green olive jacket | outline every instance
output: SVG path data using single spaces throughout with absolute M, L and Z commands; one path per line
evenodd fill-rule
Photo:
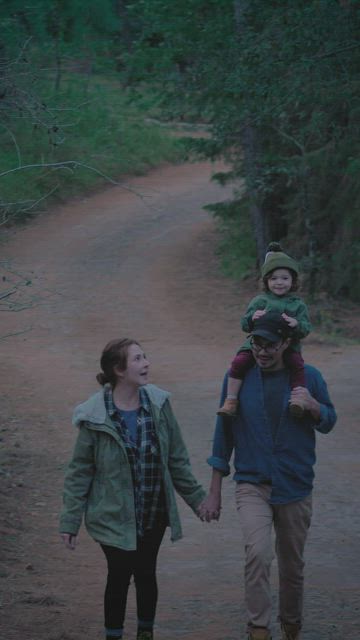
M 308 310 L 306 305 L 301 298 L 293 293 L 290 293 L 283 296 L 278 296 L 270 292 L 264 292 L 251 300 L 244 316 L 241 321 L 242 330 L 248 333 L 252 331 L 253 326 L 252 315 L 259 309 L 267 311 L 276 311 L 281 314 L 285 313 L 289 316 L 296 318 L 298 322 L 297 326 L 292 332 L 292 340 L 291 345 L 294 350 L 299 352 L 301 349 L 300 340 L 306 337 L 311 331 L 311 325 Z M 249 338 L 240 346 L 240 351 L 252 349 Z
M 88 533 L 99 543 L 127 550 L 136 550 L 136 525 L 132 476 L 125 447 L 121 438 L 106 411 L 104 400 L 104 390 L 101 390 L 75 409 L 73 417 L 73 424 L 80 428 L 73 454 L 65 478 L 63 501 L 63 508 L 60 519 L 60 532 L 76 535 L 81 525 L 83 514 Z M 169 393 L 151 384 L 143 387 L 149 399 L 152 415 L 160 446 L 164 487 L 172 541 L 182 538 L 181 526 L 174 489 L 195 512 L 206 494 L 192 473 L 189 458 L 180 430 L 169 401 Z

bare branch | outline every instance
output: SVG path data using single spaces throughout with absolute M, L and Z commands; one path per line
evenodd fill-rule
M 306 61 L 324 58 L 333 56 L 353 49 L 356 48 L 360 47 L 360 43 L 354 43 L 341 48 L 337 49 L 323 53 L 313 56 L 309 58 L 304 58 Z
M 0 223 L 0 227 L 8 223 L 10 219 L 15 217 L 22 213 L 27 213 L 36 207 L 39 203 L 43 201 L 52 195 L 59 187 L 59 185 L 57 185 L 46 194 L 42 196 L 36 200 L 29 200 L 20 202 L 10 203 L 6 203 L 0 204 L 0 208 L 6 208 L 10 206 L 16 206 L 18 207 L 14 213 L 6 216 L 6 211 L 4 213 L 4 220 Z M 27 204 L 31 202 L 30 206 L 23 207 L 18 205 Z
M 306 151 L 305 147 L 298 141 L 292 136 L 287 133 L 276 127 L 273 127 L 274 131 L 276 131 L 276 132 L 287 140 L 293 143 L 300 151 L 302 155 L 305 155 Z
M 4 172 L 0 173 L 0 178 L 12 173 L 23 170 L 32 169 L 37 169 L 52 168 L 56 170 L 63 169 L 73 172 L 77 168 L 83 168 L 94 172 L 112 184 L 119 187 L 124 190 L 134 194 L 137 197 L 141 199 L 144 203 L 148 205 L 145 201 L 145 197 L 140 193 L 138 191 L 115 180 L 106 174 L 92 166 L 75 160 L 70 160 L 68 161 L 53 163 L 44 163 L 25 165 L 8 170 Z M 49 194 L 43 198 L 48 197 Z
M 43 163 L 24 165 L 8 170 L 4 172 L 0 173 L 0 178 L 12 173 L 16 172 L 20 170 L 25 170 L 37 168 L 41 168 L 68 169 L 72 171 L 78 167 L 85 168 L 94 172 L 113 184 L 121 186 L 119 183 L 99 170 L 89 165 L 73 160 L 69 160 L 64 162 L 52 163 Z
M 15 136 L 11 130 L 2 122 L 0 125 L 5 129 L 12 139 L 17 152 L 18 160 L 18 165 L 21 166 L 22 162 L 21 158 L 21 154 L 20 149 L 17 143 Z

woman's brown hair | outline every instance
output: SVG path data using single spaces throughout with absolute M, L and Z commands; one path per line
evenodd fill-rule
M 113 387 L 115 386 L 117 380 L 117 376 L 114 370 L 116 366 L 121 370 L 125 370 L 127 366 L 128 351 L 130 346 L 134 344 L 140 346 L 138 342 L 135 340 L 126 338 L 109 341 L 103 350 L 100 361 L 102 372 L 98 373 L 96 377 L 99 384 L 103 386 L 108 383 Z

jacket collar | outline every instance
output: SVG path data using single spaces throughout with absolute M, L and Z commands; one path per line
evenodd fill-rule
M 107 401 L 107 411 L 109 416 L 112 417 L 114 414 L 119 412 L 118 408 L 114 402 L 113 395 L 111 387 L 104 388 L 104 399 L 107 392 L 109 395 Z M 139 391 L 140 408 L 144 410 L 149 414 L 151 411 L 150 403 L 147 395 L 142 386 Z
M 72 422 L 74 426 L 79 426 L 81 422 L 90 422 L 96 424 L 108 424 L 108 419 L 104 399 L 104 389 L 102 389 L 93 395 L 86 401 L 75 408 L 73 415 Z M 151 404 L 155 405 L 159 410 L 170 395 L 167 391 L 163 390 L 155 385 L 149 384 L 140 388 L 140 398 L 141 404 L 149 413 L 151 410 Z

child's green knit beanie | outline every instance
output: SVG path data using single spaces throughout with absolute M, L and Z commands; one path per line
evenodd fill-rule
M 299 275 L 299 267 L 296 261 L 292 258 L 282 251 L 282 248 L 280 244 L 276 242 L 272 242 L 268 246 L 261 272 L 262 278 L 266 276 L 275 269 L 282 268 L 290 269 L 298 275 Z

